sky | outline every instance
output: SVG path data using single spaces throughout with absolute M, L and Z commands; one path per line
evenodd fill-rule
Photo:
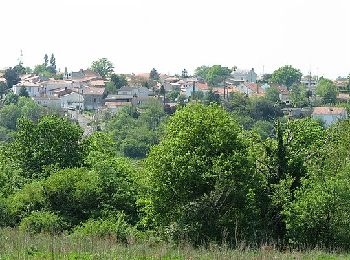
M 33 0 L 3 0 L 1 4 L 0 22 L 1 26 L 0 55 L 0 68 L 17 65 L 22 49 L 24 65 L 32 67 L 43 62 L 44 55 L 54 53 L 58 67 L 63 71 L 66 66 L 70 72 L 89 67 L 94 60 L 104 57 L 113 62 L 116 73 L 140 73 L 149 72 L 154 66 L 160 73 L 180 74 L 185 67 L 191 73 L 197 66 L 218 64 L 229 67 L 237 66 L 239 70 L 254 68 L 257 73 L 272 73 L 276 68 L 289 64 L 299 69 L 305 74 L 322 75 L 333 79 L 339 76 L 347 76 L 350 72 L 350 1 L 346 0 L 189 0 Z

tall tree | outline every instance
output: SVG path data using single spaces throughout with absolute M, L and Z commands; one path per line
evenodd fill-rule
M 56 69 L 56 60 L 53 53 L 52 52 L 50 59 L 50 65 L 47 69 L 53 74 L 56 74 L 57 70 Z
M 213 86 L 217 85 L 221 83 L 225 84 L 225 79 L 231 74 L 232 70 L 226 67 L 222 67 L 221 65 L 213 65 L 207 72 L 207 74 L 205 78 L 209 85 Z
M 46 68 L 48 66 L 49 60 L 48 56 L 46 53 L 44 56 L 44 62 L 43 64 Z
M 159 78 L 159 74 L 155 68 L 153 68 L 150 73 L 150 79 L 152 80 L 156 80 L 154 81 L 159 80 L 160 76 Z
M 29 97 L 29 94 L 27 90 L 24 86 L 22 86 L 19 91 L 18 95 L 21 97 L 21 96 L 24 97 Z
M 17 128 L 18 128 L 13 145 L 14 157 L 24 171 L 28 175 L 25 177 L 32 177 L 41 173 L 45 166 L 56 165 L 63 168 L 75 167 L 82 163 L 82 152 L 80 142 L 82 135 L 82 131 L 80 127 L 70 122 L 66 119 L 53 116 L 49 116 L 41 118 L 37 124 L 28 119 L 22 118 L 19 122 Z
M 10 67 L 10 68 L 5 71 L 4 77 L 6 80 L 8 88 L 12 88 L 14 84 L 15 85 L 20 82 L 20 79 L 18 74 L 16 70 L 15 69 Z
M 306 90 L 305 86 L 300 84 L 293 84 L 290 90 L 290 96 L 291 102 L 294 107 L 302 107 L 306 105 L 307 105 L 307 96 L 308 92 Z
M 106 58 L 101 58 L 92 62 L 91 68 L 94 72 L 98 73 L 104 79 L 108 77 L 113 73 L 114 69 L 113 63 Z
M 229 237 L 233 238 L 230 242 L 235 243 L 243 237 L 248 240 L 253 234 L 256 229 L 255 214 L 259 214 L 255 203 L 258 177 L 251 169 L 251 162 L 247 154 L 247 147 L 244 140 L 240 135 L 240 128 L 230 115 L 217 105 L 205 106 L 201 104 L 190 104 L 176 113 L 169 121 L 165 136 L 159 145 L 152 149 L 146 163 L 149 174 L 149 193 L 145 200 L 146 219 L 163 228 L 170 227 L 175 238 L 185 237 L 195 243 L 211 240 L 222 241 L 224 232 Z
M 112 74 L 111 77 L 111 82 L 115 85 L 116 89 L 119 89 L 123 87 L 128 85 L 128 82 L 125 76 L 126 75 L 122 75 Z
M 18 64 L 13 68 L 17 73 L 18 75 L 22 75 L 26 73 L 26 68 L 24 67 L 22 62 L 18 62 L 20 63 Z
M 288 89 L 294 84 L 299 84 L 302 76 L 302 74 L 299 69 L 294 68 L 290 65 L 286 65 L 282 67 L 281 67 L 273 72 L 271 79 L 272 82 L 274 83 L 281 84 L 285 85 Z
M 336 86 L 333 81 L 330 80 L 325 78 L 321 78 L 318 83 L 316 89 L 316 94 L 322 97 L 323 103 L 325 104 L 329 103 L 333 104 L 336 102 L 336 98 L 338 91 Z
M 280 101 L 279 95 L 280 95 L 279 91 L 277 87 L 272 86 L 270 87 L 266 90 L 266 93 L 265 97 L 270 101 L 274 103 L 276 103 Z
M 194 74 L 194 75 L 203 79 L 204 81 L 206 78 L 206 76 L 210 67 L 203 65 L 201 66 L 196 68 Z

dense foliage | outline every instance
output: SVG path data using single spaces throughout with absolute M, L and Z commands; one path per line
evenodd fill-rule
M 326 129 L 317 121 L 307 118 L 291 120 L 283 118 L 280 105 L 276 102 L 276 91 L 272 90 L 266 97 L 252 98 L 236 93 L 224 100 L 213 96 L 204 100 L 178 106 L 176 112 L 170 116 L 165 113 L 162 104 L 155 100 L 136 108 L 130 108 L 120 111 L 114 116 L 106 117 L 102 131 L 84 137 L 80 126 L 35 104 L 29 98 L 8 95 L 0 111 L 0 227 L 18 227 L 26 232 L 35 233 L 43 232 L 54 234 L 64 232 L 78 237 L 90 234 L 100 237 L 108 236 L 124 242 L 130 241 L 130 236 L 145 236 L 150 233 L 162 239 L 178 242 L 187 241 L 195 245 L 208 245 L 212 243 L 226 243 L 230 246 L 257 246 L 268 243 L 275 243 L 280 249 L 289 246 L 300 248 L 324 247 L 330 249 L 349 249 L 350 231 L 349 213 L 350 133 L 350 121 L 342 121 Z

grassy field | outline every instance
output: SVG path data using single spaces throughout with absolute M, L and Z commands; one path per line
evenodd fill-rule
M 102 239 L 89 237 L 81 238 L 75 238 L 65 235 L 53 236 L 42 234 L 33 236 L 9 229 L 0 230 L 0 259 L 101 259 L 350 259 L 350 255 L 333 254 L 325 253 L 320 251 L 300 252 L 280 252 L 273 250 L 234 250 L 223 247 L 216 246 L 212 246 L 208 248 L 195 248 L 188 246 L 175 246 L 167 244 L 155 243 L 150 241 L 143 243 L 136 243 L 127 245 L 119 243 L 113 239 Z

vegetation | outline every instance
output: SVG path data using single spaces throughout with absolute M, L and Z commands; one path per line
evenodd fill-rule
M 1 257 L 26 256 L 42 257 L 81 254 L 85 257 L 102 257 L 120 253 L 133 257 L 144 255 L 182 258 L 198 255 L 208 258 L 257 257 L 294 257 L 293 253 L 282 253 L 286 250 L 308 250 L 321 249 L 348 253 L 350 236 L 349 206 L 350 138 L 350 121 L 342 121 L 326 129 L 320 123 L 310 118 L 284 119 L 277 89 L 271 86 L 264 97 L 252 97 L 234 92 L 223 100 L 213 89 L 189 100 L 176 90 L 167 94 L 163 85 L 158 94 L 178 102 L 176 112 L 167 110 L 156 97 L 136 107 L 129 107 L 105 118 L 101 130 L 84 137 L 79 125 L 35 103 L 22 91 L 20 96 L 7 93 L 0 110 L 0 236 L 14 236 L 23 247 L 6 244 L 7 240 L 0 239 Z M 299 72 L 288 66 L 272 75 L 272 80 L 284 82 L 292 91 L 292 101 L 295 106 L 307 105 L 309 101 L 304 86 L 299 85 Z M 220 84 L 232 70 L 215 65 L 196 69 L 196 75 L 203 75 L 211 85 Z M 329 80 L 321 79 L 316 90 L 325 103 L 332 103 L 336 89 Z M 111 74 L 110 65 L 103 77 L 110 77 L 110 94 L 128 83 L 123 75 Z M 46 55 L 43 66 L 54 67 L 55 59 Z M 263 245 L 269 245 L 272 253 L 260 251 Z M 38 244 L 30 244 L 28 236 Z M 43 239 L 53 241 L 50 246 Z M 60 250 L 69 244 L 67 251 Z M 86 240 L 92 245 L 88 250 Z M 159 80 L 152 76 L 152 82 Z
M 106 58 L 101 58 L 97 60 L 92 62 L 91 69 L 95 72 L 99 74 L 104 79 L 108 77 L 113 73 L 114 69 L 113 63 Z
M 226 67 L 222 67 L 221 65 L 214 65 L 210 67 L 204 66 L 198 67 L 195 71 L 195 75 L 201 77 L 201 78 L 206 80 L 210 86 L 217 86 L 218 84 L 222 84 L 225 78 L 229 76 L 231 74 L 232 70 Z
M 299 84 L 302 76 L 302 72 L 301 74 L 300 70 L 294 68 L 290 65 L 286 65 L 286 66 L 281 67 L 273 72 L 272 76 L 271 77 L 271 81 L 274 83 L 276 83 L 284 85 L 288 88 L 289 88 L 294 84 Z
M 54 55 L 55 54 L 51 54 L 50 61 L 47 54 L 46 53 L 44 57 L 44 61 L 42 64 L 36 65 L 33 71 L 34 74 L 49 78 L 62 79 L 63 75 L 61 74 L 57 74 L 56 63 L 56 59 Z

